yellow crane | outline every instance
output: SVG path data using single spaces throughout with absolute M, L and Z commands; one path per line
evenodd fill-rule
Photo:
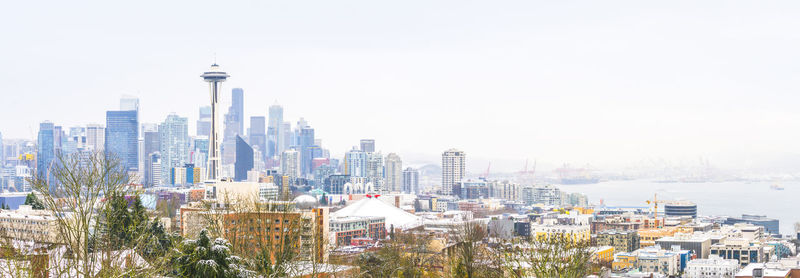
M 654 197 L 652 201 L 650 200 L 646 200 L 647 205 L 652 203 L 654 207 L 654 218 L 657 223 L 658 221 L 658 204 L 657 193 L 654 193 Z M 663 221 L 664 223 L 663 219 L 660 224 L 662 225 L 655 225 L 657 229 L 663 227 Z

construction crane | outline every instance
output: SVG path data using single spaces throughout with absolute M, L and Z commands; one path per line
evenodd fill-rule
M 653 204 L 654 208 L 654 218 L 657 223 L 658 219 L 658 206 L 659 202 L 657 198 L 657 193 L 654 193 L 654 197 L 652 201 L 650 200 L 646 200 L 646 203 L 649 204 Z M 658 228 L 662 228 L 658 225 L 655 225 L 657 229 Z M 663 220 L 662 218 L 661 225 L 663 228 Z M 662 202 L 660 203 L 663 203 L 663 199 Z

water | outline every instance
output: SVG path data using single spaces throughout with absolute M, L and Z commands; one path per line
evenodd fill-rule
M 786 190 L 774 190 L 770 188 L 773 182 L 719 182 L 697 183 L 661 183 L 645 180 L 635 180 L 633 181 L 613 181 L 582 185 L 563 185 L 559 187 L 564 191 L 581 193 L 587 195 L 591 204 L 599 204 L 601 198 L 606 206 L 650 206 L 644 201 L 653 199 L 653 194 L 657 192 L 659 200 L 687 200 L 696 203 L 699 215 L 718 215 L 739 216 L 743 214 L 763 215 L 780 220 L 780 234 L 794 234 L 794 223 L 800 221 L 800 214 L 795 206 L 800 196 L 800 182 L 783 182 L 779 184 Z

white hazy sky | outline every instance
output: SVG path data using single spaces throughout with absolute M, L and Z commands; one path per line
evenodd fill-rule
M 118 108 L 118 98 L 125 94 L 141 98 L 143 122 L 160 122 L 171 112 L 190 117 L 192 134 L 199 107 L 208 103 L 207 86 L 199 77 L 217 54 L 217 62 L 232 75 L 224 88 L 244 87 L 246 116 L 265 115 L 268 106 L 276 100 L 285 107 L 285 117 L 294 123 L 303 115 L 316 130 L 317 137 L 337 156 L 363 138 L 376 138 L 379 150 L 399 153 L 412 160 L 437 161 L 440 152 L 452 146 L 464 150 L 473 161 L 469 168 L 485 169 L 485 161 L 493 161 L 493 169 L 520 169 L 526 157 L 553 164 L 625 165 L 648 158 L 693 159 L 699 156 L 729 157 L 800 152 L 800 69 L 800 1 L 450 1 L 134 1 L 126 4 L 118 1 L 13 1 L 4 3 L 0 18 L 0 120 L 4 138 L 34 138 L 38 123 L 47 119 L 65 126 L 104 122 L 104 111 Z

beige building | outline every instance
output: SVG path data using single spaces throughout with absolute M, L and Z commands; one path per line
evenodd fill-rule
M 293 248 L 297 248 L 301 257 L 308 260 L 326 261 L 328 256 L 329 222 L 329 208 L 325 207 L 306 210 L 293 209 L 295 203 L 278 201 L 265 203 L 265 209 L 261 211 L 231 211 L 201 208 L 197 207 L 185 207 L 180 210 L 182 237 L 187 238 L 195 237 L 202 229 L 216 230 L 236 248 L 250 252 L 266 246 L 287 244 Z
M 402 160 L 397 154 L 393 153 L 389 153 L 385 159 L 385 190 L 389 192 L 401 192 L 403 183 L 403 175 Z
M 441 193 L 447 195 L 453 195 L 453 186 L 459 185 L 465 174 L 465 152 L 455 149 L 450 149 L 442 153 L 442 184 Z
M 13 211 L 7 210 L 0 212 L 0 237 L 7 239 L 38 242 L 53 243 L 58 242 L 58 227 L 56 218 L 49 211 L 43 210 L 33 210 L 29 205 L 21 205 L 18 209 Z

